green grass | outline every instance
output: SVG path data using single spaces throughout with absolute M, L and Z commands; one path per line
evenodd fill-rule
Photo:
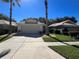
M 73 41 L 77 41 L 72 39 L 74 38 L 71 38 L 70 36 L 58 34 L 54 34 L 56 35 L 56 37 L 52 37 L 51 35 L 51 37 L 46 35 L 44 36 L 43 37 L 44 41 L 47 42 L 55 42 L 62 41 L 60 42 L 64 41 L 63 42 Z M 52 35 L 53 35 L 53 34 L 52 33 Z
M 13 36 L 7 35 L 3 35 L 5 36 L 0 36 L 0 42 L 2 42 L 12 37 Z
M 44 35 L 43 38 L 44 41 L 47 42 L 55 42 L 58 41 L 46 35 Z
M 71 37 L 66 35 L 60 35 L 62 34 L 58 35 L 60 34 L 56 34 L 56 38 L 62 41 L 70 41 L 74 39 L 72 38 Z
M 54 50 L 63 56 L 67 59 L 79 59 L 79 46 L 50 46 L 50 48 Z

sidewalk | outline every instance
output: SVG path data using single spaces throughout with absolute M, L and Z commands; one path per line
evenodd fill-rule
M 79 45 L 79 42 L 44 42 L 44 45 L 51 46 L 56 46 L 67 45 Z

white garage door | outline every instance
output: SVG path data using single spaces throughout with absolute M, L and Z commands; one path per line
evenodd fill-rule
M 22 32 L 29 33 L 40 33 L 38 32 L 43 31 L 43 26 L 39 24 L 23 24 L 25 25 L 21 25 L 20 28 Z

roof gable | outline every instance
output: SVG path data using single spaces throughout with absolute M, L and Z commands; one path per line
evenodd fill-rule
M 54 27 L 63 25 L 66 26 L 66 25 L 69 26 L 73 26 L 77 25 L 73 22 L 69 20 L 65 20 L 67 21 L 61 21 L 63 22 L 55 23 L 48 26 L 50 27 Z

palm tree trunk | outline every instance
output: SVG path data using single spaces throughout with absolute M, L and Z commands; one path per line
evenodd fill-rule
M 46 34 L 49 35 L 48 24 L 48 0 L 45 0 L 45 15 L 46 27 Z
M 12 31 L 12 4 L 13 0 L 10 0 L 10 22 L 9 26 L 10 24 L 10 30 L 9 32 L 11 35 Z

